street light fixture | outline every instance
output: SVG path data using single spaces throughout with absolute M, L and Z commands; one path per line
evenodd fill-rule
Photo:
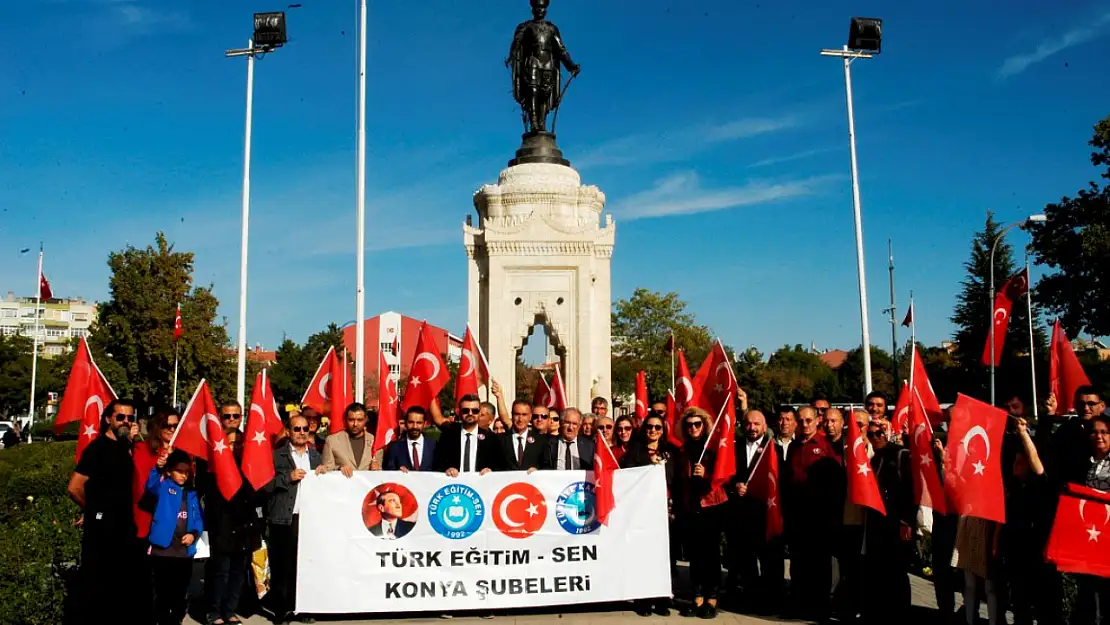
M 861 321 L 861 343 L 864 371 L 865 393 L 872 392 L 872 382 L 869 327 L 861 210 L 854 122 L 854 114 L 850 65 L 855 59 L 870 58 L 881 52 L 882 20 L 877 18 L 865 18 L 855 17 L 851 19 L 848 44 L 841 49 L 822 49 L 820 55 L 842 58 L 845 78 L 851 166 L 856 249 Z
M 247 56 L 246 117 L 244 147 L 244 166 L 242 200 L 242 218 L 239 324 L 237 347 L 238 356 L 237 377 L 237 399 L 242 406 L 245 402 L 246 362 L 247 350 L 246 341 L 247 286 L 250 192 L 251 139 L 252 125 L 254 60 L 256 56 L 262 56 L 273 51 L 287 43 L 285 12 L 254 13 L 254 35 L 245 49 L 235 49 L 226 51 L 225 56 L 229 58 Z
M 990 345 L 990 404 L 995 406 L 996 398 L 995 373 L 995 363 L 997 359 L 995 351 L 995 328 L 994 305 L 996 294 L 995 290 L 994 259 L 998 243 L 1004 239 L 1006 234 L 1015 227 L 1021 227 L 1026 228 L 1034 224 L 1044 223 L 1047 219 L 1044 214 L 1034 214 L 1021 221 L 1012 223 L 1001 230 L 992 243 L 989 259 L 990 270 L 989 274 L 990 278 L 989 282 L 990 331 L 989 341 Z M 1032 318 L 1030 313 L 1029 321 L 1031 333 Z M 1029 347 L 1032 351 L 1032 337 Z M 1031 352 L 1031 362 L 1033 361 Z

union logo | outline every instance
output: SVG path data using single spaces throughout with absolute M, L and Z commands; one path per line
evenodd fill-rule
M 592 533 L 601 526 L 596 514 L 596 501 L 594 489 L 594 485 L 586 482 L 575 482 L 563 489 L 558 497 L 556 504 L 556 518 L 563 529 L 569 533 L 577 535 Z
M 466 538 L 475 533 L 481 526 L 485 516 L 485 506 L 479 494 L 472 488 L 463 484 L 453 484 L 441 488 L 434 493 L 427 506 L 429 523 L 433 530 L 445 538 L 456 540 Z

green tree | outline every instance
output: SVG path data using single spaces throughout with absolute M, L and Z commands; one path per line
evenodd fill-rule
M 673 331 L 677 348 L 683 348 L 692 375 L 709 351 L 713 341 L 710 328 L 698 324 L 693 313 L 687 311 L 687 304 L 674 292 L 663 294 L 638 287 L 630 298 L 615 302 L 612 317 L 613 354 L 612 369 L 614 395 L 626 395 L 634 393 L 636 376 L 639 370 L 646 370 L 649 397 L 663 397 L 671 387 L 671 357 L 663 348 Z
M 0 415 L 7 416 L 26 414 L 30 397 L 33 343 L 32 338 L 16 335 L 10 336 L 0 335 Z M 36 421 L 44 417 L 48 392 L 60 392 L 64 389 L 69 367 L 65 356 L 53 358 L 44 357 L 42 344 L 40 345 L 36 377 Z
M 962 379 L 959 391 L 984 400 L 989 399 L 989 368 L 982 363 L 983 351 L 989 336 L 993 316 L 994 304 L 989 291 L 991 247 L 998 241 L 994 257 L 994 274 L 996 291 L 1001 289 L 1005 283 L 1017 270 L 1011 246 L 1004 240 L 998 240 L 1003 226 L 995 220 L 993 213 L 988 213 L 984 228 L 974 236 L 969 260 L 965 264 L 967 275 L 961 283 L 962 287 L 951 320 L 957 327 L 954 337 L 956 348 L 954 358 Z M 1028 395 L 1029 385 L 1028 379 L 1030 348 L 1027 307 L 1023 301 L 1016 301 L 1013 306 L 1005 342 L 996 371 L 996 383 L 999 399 L 1004 392 L 1021 392 Z M 1046 341 L 1039 317 L 1034 309 L 1034 343 L 1036 355 L 1044 354 Z
M 1104 278 L 1106 268 L 1110 266 L 1110 189 L 1107 185 L 1091 182 L 1087 188 L 1079 190 L 1074 197 L 1063 197 L 1059 202 L 1047 204 L 1044 211 L 1046 221 L 1031 228 L 1033 253 L 1037 264 L 1049 267 L 1053 272 L 1041 277 L 1035 288 L 1035 299 L 1052 314 L 1061 316 L 1063 325 L 1073 338 L 1083 331 L 1094 336 L 1110 336 L 1110 286 Z M 1105 168 L 1100 177 L 1110 180 L 1110 115 L 1095 126 L 1094 134 L 1088 145 L 1094 149 L 1091 155 L 1092 165 Z
M 809 403 L 816 393 L 836 398 L 839 394 L 839 386 L 836 373 L 814 353 L 799 344 L 792 347 L 786 345 L 771 355 L 763 372 L 770 397 L 770 405 L 764 404 L 763 408 L 772 409 L 776 406 L 787 403 Z
M 299 403 L 307 386 L 311 372 L 306 373 L 307 364 L 304 359 L 302 347 L 286 336 L 276 351 L 276 362 L 270 369 L 268 373 L 272 391 L 280 406 L 291 403 Z
M 153 245 L 142 249 L 131 246 L 109 255 L 108 264 L 112 273 L 109 284 L 111 298 L 101 305 L 97 322 L 88 340 L 98 364 L 115 363 L 104 372 L 117 393 L 150 403 L 169 403 L 172 393 L 175 345 L 172 337 L 176 303 L 180 302 L 182 307 L 183 335 L 178 344 L 180 356 L 179 397 L 187 397 L 200 378 L 206 378 L 218 400 L 235 396 L 235 366 L 225 325 L 217 321 L 218 301 L 209 287 L 193 286 L 194 257 L 192 253 L 176 251 L 160 231 Z M 114 379 L 109 370 L 121 375 Z
M 863 356 L 862 349 L 858 347 L 848 352 L 846 359 L 836 372 L 839 385 L 838 392 L 829 398 L 835 401 L 862 402 L 865 395 Z M 877 346 L 871 345 L 871 360 L 872 386 L 873 390 L 883 392 L 893 402 L 896 398 L 898 388 L 893 377 L 893 361 L 890 354 Z

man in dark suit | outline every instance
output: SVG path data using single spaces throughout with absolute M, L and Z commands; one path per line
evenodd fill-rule
M 380 516 L 379 522 L 369 527 L 369 530 L 374 536 L 388 540 L 393 540 L 402 538 L 412 530 L 416 523 L 402 519 L 403 509 L 400 494 L 390 491 L 379 493 L 376 503 Z
M 500 435 L 499 442 L 501 443 L 505 470 L 526 470 L 532 468 L 538 468 L 541 454 L 548 437 L 531 427 L 532 409 L 531 405 L 527 400 L 519 399 L 513 402 L 511 409 L 511 430 Z
M 558 435 L 550 437 L 541 454 L 539 470 L 593 470 L 594 464 L 594 441 L 588 438 L 577 436 L 582 422 L 582 414 L 575 408 L 567 408 L 564 412 L 560 422 Z
M 405 437 L 390 443 L 385 452 L 383 462 L 383 470 L 407 472 L 411 470 L 420 471 L 432 471 L 436 446 L 436 442 L 423 435 L 427 414 L 424 408 L 417 406 L 412 406 L 405 413 Z
M 501 470 L 504 465 L 501 446 L 496 437 L 490 430 L 479 427 L 480 400 L 476 394 L 467 394 L 460 400 L 458 413 L 460 422 L 445 424 L 441 427 L 441 434 L 437 443 L 434 456 L 433 470 L 444 472 L 451 477 L 455 477 L 460 473 L 477 472 L 483 475 L 493 470 Z
M 308 420 L 302 416 L 293 416 L 288 421 L 289 441 L 274 450 L 274 478 L 264 489 L 271 495 L 268 503 L 267 518 L 269 525 L 269 549 L 272 572 L 272 608 L 279 622 L 290 621 L 295 604 L 299 523 L 299 488 L 301 480 L 311 471 L 319 474 L 328 471 L 322 463 L 322 456 L 310 442 L 311 435 Z
M 753 409 L 743 416 L 743 437 L 737 440 L 734 447 L 736 472 L 728 487 L 729 500 L 728 548 L 729 590 L 739 587 L 743 590 L 743 599 L 747 604 L 758 598 L 767 607 L 778 607 L 773 603 L 781 599 L 784 586 L 784 551 L 781 537 L 766 541 L 766 502 L 748 495 L 747 482 L 764 453 L 783 453 L 768 430 L 764 413 Z

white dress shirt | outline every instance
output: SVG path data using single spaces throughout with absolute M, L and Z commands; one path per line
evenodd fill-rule
M 479 429 L 476 426 L 473 430 L 468 432 L 465 428 L 460 431 L 459 445 L 460 453 L 460 460 L 458 468 L 460 472 L 464 470 L 464 466 L 467 466 L 466 459 L 466 443 L 468 435 L 470 435 L 470 450 L 469 469 L 473 472 L 477 472 L 476 462 L 477 458 Z
M 387 540 L 396 540 L 396 519 L 388 520 L 383 519 L 381 524 L 382 530 L 382 534 L 381 538 Z
M 749 469 L 753 467 L 758 460 L 763 441 L 763 437 L 754 441 L 747 442 L 746 446 L 747 460 Z
M 423 435 L 414 440 L 406 438 L 405 443 L 411 464 L 415 470 L 419 470 L 419 465 L 413 455 L 413 447 L 414 443 L 419 454 L 424 454 Z M 422 456 L 420 458 L 421 462 L 424 460 Z
M 296 469 L 304 470 L 307 474 L 312 472 L 309 451 L 307 444 L 303 454 L 298 452 L 294 446 L 290 443 L 290 449 L 292 458 Z M 298 487 L 293 511 L 294 515 L 299 514 L 299 503 L 300 491 Z
M 559 438 L 556 447 L 556 469 L 561 470 L 572 470 L 576 467 L 581 468 L 581 463 L 579 457 L 579 452 L 577 443 L 577 439 L 568 442 L 564 438 Z M 572 460 L 574 467 L 569 467 L 565 466 L 567 444 L 569 443 Z

